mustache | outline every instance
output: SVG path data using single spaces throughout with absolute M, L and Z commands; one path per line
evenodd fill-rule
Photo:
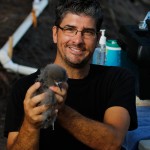
M 66 47 L 71 47 L 82 50 L 83 51 L 87 50 L 86 49 L 84 44 L 80 43 L 78 44 L 66 44 Z

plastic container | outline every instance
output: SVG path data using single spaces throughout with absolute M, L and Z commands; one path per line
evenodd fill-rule
M 117 40 L 107 40 L 106 45 L 106 64 L 105 62 L 106 66 L 120 66 L 121 64 L 121 47 L 118 45 Z

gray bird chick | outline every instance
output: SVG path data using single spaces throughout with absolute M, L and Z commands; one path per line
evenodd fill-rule
M 47 111 L 43 113 L 44 119 L 43 123 L 42 124 L 41 128 L 48 128 L 51 124 L 53 129 L 54 129 L 54 123 L 56 119 L 55 106 L 57 102 L 53 91 L 48 88 L 53 85 L 58 86 L 61 90 L 61 83 L 67 81 L 68 77 L 65 69 L 55 64 L 49 64 L 43 69 L 42 69 L 40 74 L 36 80 L 42 83 L 40 88 L 37 90 L 36 95 L 45 92 L 47 92 L 45 99 L 38 105 L 44 105 L 42 104 L 49 105 L 50 105 L 50 107 Z

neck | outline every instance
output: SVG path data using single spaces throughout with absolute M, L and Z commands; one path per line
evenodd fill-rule
M 67 69 L 67 71 L 69 78 L 76 79 L 82 79 L 87 76 L 89 72 L 90 66 L 86 66 L 86 67 L 78 69 L 75 68 Z

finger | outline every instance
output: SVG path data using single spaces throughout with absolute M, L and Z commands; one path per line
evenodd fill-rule
M 37 115 L 33 116 L 32 120 L 30 122 L 36 126 L 40 126 L 44 119 L 44 117 L 41 113 L 41 115 Z
M 35 107 L 33 110 L 33 115 L 40 115 L 44 112 L 50 108 L 50 106 L 48 105 L 42 105 Z
M 56 94 L 55 97 L 57 101 L 58 105 L 59 104 L 64 102 L 64 100 L 63 96 Z
M 26 98 L 29 99 L 33 96 L 33 94 L 40 86 L 41 85 L 40 82 L 37 82 L 35 83 L 28 89 L 26 94 Z
M 44 119 L 43 115 L 37 115 L 36 117 L 35 115 L 34 121 L 38 123 L 41 123 Z
M 40 94 L 33 97 L 30 101 L 30 105 L 33 107 L 37 106 L 39 104 L 44 100 L 47 95 L 46 91 L 45 93 Z
M 49 88 L 54 92 L 58 94 L 63 96 L 64 95 L 66 94 L 68 87 L 68 86 L 67 82 L 63 82 L 61 86 L 61 90 L 58 86 L 50 86 Z
M 67 90 L 68 88 L 68 83 L 66 82 L 62 82 L 61 86 L 62 88 Z

